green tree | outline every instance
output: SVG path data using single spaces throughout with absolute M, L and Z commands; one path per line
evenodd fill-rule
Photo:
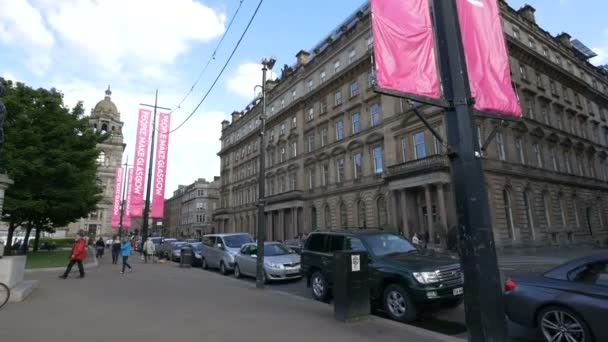
M 9 235 L 7 249 L 10 253 L 13 231 L 19 226 L 25 225 L 27 238 L 33 228 L 37 229 L 37 238 L 41 237 L 39 232 L 63 226 L 93 211 L 101 198 L 101 189 L 96 185 L 97 155 L 96 144 L 105 138 L 89 128 L 81 101 L 71 110 L 63 104 L 63 95 L 55 89 L 34 89 L 21 83 L 14 84 L 8 80 L 5 84 L 6 95 L 3 99 L 8 112 L 5 125 L 5 142 L 0 151 L 0 165 L 15 182 L 6 192 L 4 207 L 4 218 L 9 224 Z

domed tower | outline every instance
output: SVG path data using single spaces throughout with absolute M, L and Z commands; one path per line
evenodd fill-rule
M 97 173 L 97 182 L 102 191 L 103 196 L 96 210 L 78 222 L 70 226 L 70 233 L 75 234 L 80 228 L 90 235 L 108 237 L 117 233 L 111 226 L 111 216 L 115 177 L 116 168 L 119 167 L 122 161 L 123 152 L 126 146 L 123 142 L 122 128 L 124 123 L 120 119 L 120 114 L 116 106 L 111 99 L 112 92 L 109 85 L 103 100 L 99 101 L 91 111 L 89 119 L 89 124 L 93 129 L 109 136 L 102 142 L 97 145 L 97 149 L 99 153 L 97 161 L 98 166 Z

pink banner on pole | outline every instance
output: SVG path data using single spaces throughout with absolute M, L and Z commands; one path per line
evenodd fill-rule
M 151 110 L 140 109 L 139 114 L 135 146 L 134 172 L 133 183 L 130 196 L 131 201 L 130 206 L 130 217 L 143 217 L 143 206 L 145 175 L 149 147 L 150 127 L 150 118 Z
M 376 85 L 380 88 L 435 99 L 441 98 L 439 73 L 436 62 L 432 24 L 428 0 L 371 0 L 372 22 L 372 28 L 374 44 L 374 53 L 376 73 Z
M 127 182 L 126 187 L 127 189 L 125 201 L 125 213 L 123 219 L 123 228 L 130 228 L 131 226 L 131 203 L 130 205 L 131 198 L 131 194 L 133 182 L 134 175 L 133 168 L 128 168 L 127 173 Z
M 521 117 L 522 111 L 518 100 L 512 85 L 509 63 L 497 0 L 457 0 L 458 14 L 461 30 L 471 92 L 475 101 L 474 108 L 479 111 L 494 114 L 499 114 L 516 118 Z
M 167 162 L 169 140 L 170 122 L 170 114 L 166 113 L 160 113 L 159 118 L 157 141 L 155 161 L 155 172 L 153 182 L 153 199 L 151 213 L 151 217 L 156 218 L 162 218 L 164 209 L 164 197 L 166 180 Z
M 123 169 L 120 167 L 116 169 L 113 200 L 113 205 L 111 219 L 111 226 L 114 228 L 118 228 L 120 223 L 121 202 L 123 175 Z

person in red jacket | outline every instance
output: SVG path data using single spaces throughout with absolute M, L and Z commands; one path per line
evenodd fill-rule
M 83 265 L 83 261 L 85 258 L 85 251 L 86 247 L 84 238 L 84 234 L 81 230 L 77 235 L 76 239 L 72 247 L 70 258 L 67 268 L 64 274 L 60 275 L 60 278 L 66 279 L 72 268 L 75 263 L 79 264 L 78 265 L 80 275 L 79 278 L 84 278 L 85 274 Z

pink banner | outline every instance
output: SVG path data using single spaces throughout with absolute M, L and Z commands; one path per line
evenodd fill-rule
M 123 178 L 123 169 L 120 167 L 116 169 L 114 189 L 113 202 L 112 214 L 111 219 L 111 226 L 114 228 L 118 228 L 120 223 L 121 201 Z
M 151 217 L 156 218 L 162 218 L 164 209 L 164 198 L 166 178 L 167 162 L 169 140 L 170 122 L 170 114 L 166 113 L 160 113 L 159 118 L 157 141 L 155 161 L 155 172 L 153 182 L 154 183 L 152 207 L 151 212 Z
M 134 169 L 132 168 L 128 168 L 127 173 L 126 195 L 125 202 L 125 212 L 123 220 L 123 228 L 130 228 L 131 226 L 131 194 L 133 182 L 134 174 Z
M 147 162 L 149 144 L 150 130 L 150 110 L 140 109 L 139 114 L 136 136 L 134 167 L 134 176 L 132 190 L 130 196 L 131 201 L 130 206 L 130 217 L 143 217 L 143 206 L 145 174 Z
M 512 85 L 509 63 L 497 0 L 457 0 L 458 15 L 460 24 L 466 61 L 471 92 L 475 102 L 474 108 L 479 111 L 514 117 L 521 117 L 522 111 Z
M 376 84 L 379 88 L 436 99 L 441 97 L 440 82 L 436 62 L 432 24 L 428 0 L 371 0 L 372 22 L 372 28 L 374 44 L 374 53 L 376 73 Z

